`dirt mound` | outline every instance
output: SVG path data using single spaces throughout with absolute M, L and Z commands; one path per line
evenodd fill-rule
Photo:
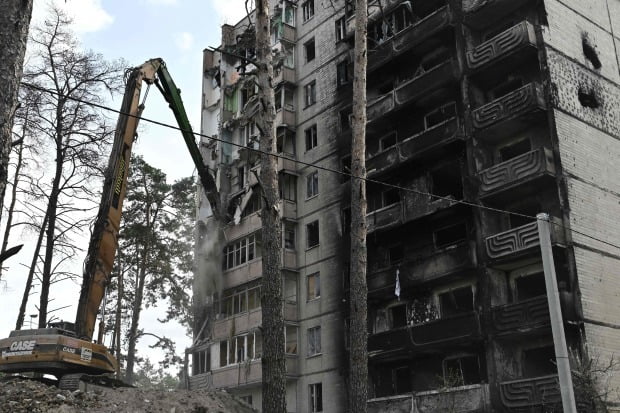
M 208 391 L 192 392 L 184 390 L 164 391 L 143 390 L 135 388 L 107 389 L 99 389 L 87 392 L 61 390 L 54 386 L 44 384 L 36 381 L 18 379 L 0 380 L 0 413 L 75 413 L 88 412 L 111 413 L 139 412 L 158 413 L 253 413 L 257 411 L 225 392 L 217 391 Z

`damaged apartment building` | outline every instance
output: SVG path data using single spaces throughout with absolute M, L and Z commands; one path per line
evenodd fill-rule
M 620 155 L 620 95 L 619 90 L 620 0 L 373 0 L 369 7 L 368 46 L 367 167 L 369 179 L 393 186 L 368 183 L 368 290 L 369 412 L 557 412 L 560 395 L 535 215 L 541 211 L 551 215 L 552 245 L 566 336 L 574 368 L 589 357 L 605 365 L 620 349 L 620 218 L 620 177 L 616 169 Z M 350 156 L 354 4 L 343 0 L 272 1 L 272 44 L 278 56 L 274 77 L 283 235 L 282 270 L 288 412 L 341 412 L 346 410 L 350 179 L 331 170 L 349 172 Z M 246 78 L 240 57 L 254 54 L 244 34 L 248 21 L 223 26 L 221 51 L 204 50 L 202 133 L 218 140 L 203 138 L 200 146 L 213 171 L 233 221 L 217 231 L 204 195 L 199 201 L 197 267 L 206 277 L 195 289 L 196 321 L 194 342 L 187 355 L 191 360 L 189 388 L 224 388 L 259 408 L 261 404 L 261 242 L 260 199 L 255 172 L 261 167 L 254 152 L 259 134 L 251 118 L 256 108 L 255 87 Z M 620 374 L 607 371 L 599 381 L 617 408 Z

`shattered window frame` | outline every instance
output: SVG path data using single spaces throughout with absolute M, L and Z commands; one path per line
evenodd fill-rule
M 319 223 L 320 221 L 316 220 L 311 222 L 306 225 L 306 248 L 309 249 L 314 248 L 320 244 Z
M 344 40 L 346 36 L 346 20 L 344 16 L 340 18 L 335 20 L 335 24 L 336 42 L 339 42 Z
M 322 400 L 322 383 L 314 383 L 309 385 L 309 404 L 310 404 L 309 408 L 311 413 L 317 413 L 323 411 Z
M 317 126 L 318 125 L 314 124 L 313 125 L 309 127 L 304 130 L 305 144 L 306 153 L 308 151 L 309 151 L 318 146 L 318 139 Z

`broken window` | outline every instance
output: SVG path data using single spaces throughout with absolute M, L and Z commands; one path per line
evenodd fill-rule
M 442 318 L 446 318 L 455 315 L 475 310 L 474 309 L 474 301 L 473 290 L 471 286 L 467 286 L 459 288 L 453 289 L 438 295 L 441 315 Z
M 407 325 L 407 307 L 404 303 L 403 305 L 399 305 L 395 306 L 389 308 L 390 320 L 390 328 L 396 328 L 403 327 Z
M 281 87 L 275 91 L 275 109 L 280 110 L 283 108 L 290 111 L 294 111 L 295 106 L 294 105 L 294 94 L 293 90 L 292 90 L 287 87 Z
M 312 356 L 321 353 L 321 327 L 317 326 L 307 330 L 308 344 L 307 355 Z
M 356 3 L 355 0 L 345 0 L 345 15 L 346 17 L 350 17 L 354 16 L 356 7 Z
M 308 107 L 315 104 L 316 102 L 316 81 L 312 81 L 304 86 L 304 97 L 305 107 Z
M 323 412 L 322 403 L 322 384 L 320 383 L 309 384 L 309 395 L 310 413 Z
M 241 90 L 241 107 L 244 108 L 245 106 L 250 100 L 257 92 L 255 88 L 256 87 L 248 87 L 250 88 L 243 87 Z
M 258 211 L 262 208 L 262 198 L 261 194 L 259 190 L 254 190 L 251 194 L 249 199 L 246 204 L 242 212 L 242 217 L 246 217 Z
M 311 39 L 305 43 L 304 42 L 304 47 L 305 59 L 306 63 L 310 62 L 315 59 L 315 41 L 313 37 L 312 39 Z
M 336 42 L 343 41 L 346 35 L 346 24 L 345 17 L 341 17 L 335 21 L 335 33 Z
M 343 174 L 341 176 L 341 182 L 347 182 L 350 180 L 351 170 L 351 155 L 341 158 L 341 170 Z
M 292 131 L 287 128 L 278 128 L 277 137 L 277 149 L 278 153 L 283 153 L 288 155 L 291 157 L 295 157 L 295 135 Z
M 525 275 L 515 279 L 516 297 L 517 301 L 523 301 L 532 298 L 546 295 L 546 286 L 543 271 L 538 273 Z
M 319 245 L 319 221 L 317 220 L 306 225 L 307 239 L 307 248 L 311 248 L 316 246 Z
M 295 21 L 296 7 L 294 4 L 287 1 L 283 1 L 282 4 L 283 10 L 282 14 L 284 23 L 285 23 L 293 27 L 295 26 Z
M 318 195 L 319 191 L 318 182 L 318 171 L 315 171 L 310 174 L 306 176 L 307 190 L 306 198 L 308 199 L 317 195 Z
M 285 350 L 286 354 L 297 354 L 297 342 L 298 344 L 297 335 L 297 326 L 285 325 Z
M 433 232 L 434 243 L 436 248 L 443 248 L 460 243 L 467 240 L 467 236 L 466 227 L 465 223 L 460 223 L 453 225 L 439 229 Z
M 480 372 L 479 358 L 475 355 L 467 355 L 456 358 L 452 358 L 444 360 L 443 367 L 444 381 L 447 387 L 453 387 L 481 383 L 482 379 Z
M 544 376 L 553 374 L 557 374 L 555 351 L 553 346 L 547 346 L 523 351 L 523 377 L 527 378 L 534 377 Z
M 374 333 L 378 333 L 389 330 L 389 326 L 387 316 L 387 310 L 383 308 L 379 309 L 377 309 L 375 313 L 374 326 Z
M 258 135 L 257 131 L 256 124 L 255 122 L 250 122 L 244 126 L 243 129 L 243 140 L 244 138 L 243 144 L 248 147 L 253 147 L 255 142 L 257 141 Z
M 307 301 L 313 300 L 320 297 L 320 273 L 315 273 L 307 276 Z
M 393 132 L 380 138 L 379 141 L 380 151 L 383 151 L 391 147 L 396 145 L 397 141 L 397 136 L 396 132 Z
M 314 16 L 314 0 L 306 0 L 306 1 L 302 3 L 302 9 L 303 21 L 305 22 Z
M 318 143 L 317 136 L 317 125 L 315 124 L 304 130 L 305 140 L 305 145 L 306 151 L 308 151 L 316 147 Z
M 244 188 L 246 182 L 246 178 L 245 167 L 241 167 L 237 168 L 237 177 L 238 189 L 243 189 L 243 186 Z
M 295 223 L 287 221 L 284 224 L 284 249 L 295 250 L 296 241 L 296 236 Z
M 388 256 L 390 264 L 393 265 L 398 263 L 402 261 L 404 257 L 404 249 L 402 244 L 397 244 L 399 245 L 392 246 L 388 248 Z
M 246 353 L 245 354 L 246 349 L 245 346 L 246 336 L 241 336 L 236 338 L 236 356 L 235 361 L 236 363 L 240 363 L 244 361 Z
M 510 144 L 506 145 L 499 149 L 501 163 L 529 152 L 531 151 L 531 145 L 530 140 L 526 138 Z
M 401 394 L 410 392 L 412 388 L 411 383 L 411 370 L 409 366 L 401 366 L 393 369 L 392 374 L 393 374 L 394 386 L 395 394 Z
M 486 32 L 483 37 L 483 41 L 486 41 L 491 39 L 499 34 L 504 32 L 510 29 L 514 26 L 515 22 L 511 19 L 509 20 L 503 21 L 503 22 L 497 25 L 496 25 Z
M 241 400 L 250 406 L 252 406 L 252 395 L 245 395 L 243 396 L 239 396 L 240 401 Z
M 337 70 L 337 87 L 341 87 L 349 83 L 351 76 L 350 72 L 351 68 L 351 64 L 346 59 L 337 64 L 336 68 Z
M 461 199 L 463 194 L 462 181 L 460 166 L 456 161 L 434 170 L 430 172 L 432 186 L 431 190 L 432 194 L 442 197 L 451 197 L 455 199 Z M 433 197 L 432 201 L 438 199 Z
M 220 360 L 219 367 L 223 367 L 228 365 L 228 341 L 226 340 L 222 340 L 224 341 L 220 341 Z
M 541 210 L 539 202 L 531 202 L 513 209 L 512 210 L 516 214 L 510 214 L 509 217 L 510 228 L 517 228 L 524 225 L 534 223 L 534 218 L 529 217 L 535 217 Z
M 280 194 L 282 199 L 295 202 L 296 200 L 296 182 L 297 178 L 295 175 L 284 173 L 280 174 Z
M 424 117 L 425 129 L 429 129 L 433 127 L 443 123 L 448 120 L 456 117 L 456 106 L 455 102 L 449 102 L 427 113 Z
M 248 292 L 248 309 L 251 310 L 257 309 L 261 307 L 261 288 L 259 287 L 254 287 L 256 288 L 249 289 Z
M 253 234 L 238 240 L 226 246 L 223 253 L 224 257 L 223 267 L 225 270 L 230 269 L 243 264 L 246 262 L 251 260 L 260 255 L 260 250 L 258 247 L 259 240 L 257 234 Z
M 495 87 L 491 90 L 491 94 L 492 100 L 506 95 L 520 88 L 524 85 L 524 81 L 522 77 L 517 77 L 509 76 L 506 80 Z
M 382 207 L 386 207 L 400 202 L 401 198 L 400 197 L 400 190 L 396 188 L 391 188 L 386 190 L 381 193 L 381 199 Z

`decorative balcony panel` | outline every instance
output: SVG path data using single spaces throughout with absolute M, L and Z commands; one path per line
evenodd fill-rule
M 394 97 L 394 91 L 391 91 L 374 100 L 367 105 L 367 122 L 371 122 L 378 119 L 380 117 L 393 110 L 395 106 Z
M 276 127 L 285 126 L 294 127 L 296 123 L 296 119 L 295 112 L 293 109 L 282 108 L 276 112 L 275 123 Z
M 459 406 L 459 411 L 476 412 L 487 411 L 490 404 L 490 393 L 488 384 L 472 384 L 474 385 L 461 386 L 436 390 L 417 392 L 394 396 L 377 398 L 368 400 L 368 413 L 410 413 L 412 410 L 412 406 L 416 406 L 414 412 L 446 412 L 453 411 L 455 406 Z
M 368 351 L 373 353 L 374 358 L 406 350 L 422 351 L 431 348 L 435 349 L 439 347 L 465 343 L 481 339 L 481 331 L 479 317 L 476 312 L 471 312 L 414 326 L 404 327 L 370 335 L 368 341 Z
M 474 110 L 472 114 L 473 118 L 473 124 L 476 129 L 484 129 L 499 123 L 539 109 L 545 109 L 545 103 L 542 88 L 538 83 L 530 83 L 514 91 L 480 107 Z
M 458 79 L 458 65 L 451 59 L 446 61 L 417 77 L 400 84 L 395 90 L 395 100 L 398 105 L 402 105 L 411 101 L 417 100 L 432 91 L 441 87 L 450 82 Z
M 368 233 L 383 229 L 387 229 L 401 224 L 402 222 L 401 203 L 399 202 L 380 209 L 367 214 Z
M 277 71 L 274 71 L 274 78 L 273 82 L 274 86 L 282 83 L 286 83 L 295 84 L 296 82 L 295 70 L 291 68 L 285 66 L 281 66 Z
M 296 42 L 296 28 L 285 23 L 282 23 L 282 29 L 281 36 L 280 40 L 292 43 Z
M 494 192 L 512 187 L 521 183 L 528 182 L 537 177 L 546 174 L 555 175 L 555 167 L 553 159 L 553 155 L 550 149 L 543 147 L 508 160 L 478 173 L 480 181 L 480 196 L 485 197 L 490 195 Z
M 543 406 L 549 407 L 561 403 L 561 397 L 557 375 L 545 376 L 504 382 L 500 383 L 500 396 L 502 404 L 508 411 L 523 411 L 527 409 Z
M 482 67 L 490 63 L 515 52 L 523 48 L 536 47 L 536 39 L 533 25 L 526 21 L 524 21 L 482 43 L 473 49 L 468 51 L 466 55 L 469 69 L 474 70 Z
M 550 325 L 550 317 L 548 307 L 547 296 L 540 296 L 532 299 L 517 303 L 505 305 L 493 308 L 492 312 L 493 326 L 496 332 L 501 334 L 513 332 L 518 333 L 539 328 L 548 328 Z
M 479 29 L 487 26 L 495 22 L 499 21 L 502 17 L 510 14 L 527 3 L 530 0 L 463 0 L 464 19 L 465 23 L 471 27 Z
M 534 249 L 538 253 L 539 242 L 537 221 L 485 238 L 485 244 L 487 256 L 492 259 L 499 259 L 521 254 L 529 251 L 530 252 Z M 565 241 L 561 226 L 552 224 L 550 227 L 551 243 L 554 245 L 561 244 Z M 561 222 L 559 219 L 551 217 L 552 222 Z

